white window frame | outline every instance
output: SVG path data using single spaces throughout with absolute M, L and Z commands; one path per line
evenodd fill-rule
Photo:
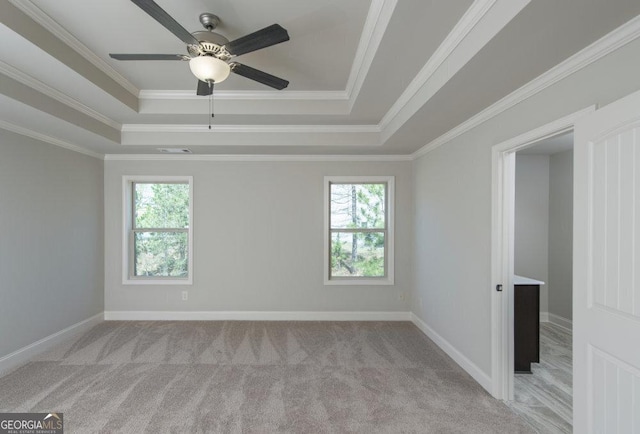
M 123 217 L 122 260 L 122 281 L 124 285 L 193 285 L 193 176 L 129 176 L 127 175 L 123 177 Z M 133 253 L 131 241 L 131 234 L 133 227 L 133 187 L 134 183 L 187 183 L 189 186 L 189 217 L 188 240 L 188 277 L 133 277 L 131 267 L 131 261 Z
M 324 176 L 324 285 L 394 285 L 394 248 L 395 176 Z M 385 220 L 386 227 L 385 234 L 385 277 L 331 277 L 330 242 L 331 232 L 330 228 L 331 220 L 331 184 L 341 184 L 368 184 L 387 183 L 385 209 L 386 213 Z

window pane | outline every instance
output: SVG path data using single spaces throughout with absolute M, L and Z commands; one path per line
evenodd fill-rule
M 364 277 L 385 277 L 384 260 L 384 232 L 349 233 L 333 232 L 331 235 L 331 244 L 330 248 L 331 258 L 331 277 L 349 276 Z
M 188 234 L 185 232 L 134 232 L 134 247 L 135 259 L 134 276 L 140 276 L 163 277 L 188 277 Z
M 386 184 L 379 183 L 377 184 L 331 184 L 331 228 L 385 228 L 385 188 Z
M 189 224 L 189 185 L 183 183 L 179 184 L 145 183 L 134 183 L 134 190 L 135 222 L 135 228 L 188 228 Z

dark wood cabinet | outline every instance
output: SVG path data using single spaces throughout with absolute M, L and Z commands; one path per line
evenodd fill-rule
M 540 310 L 540 285 L 514 285 L 514 348 L 515 352 L 514 359 L 514 368 L 516 373 L 531 373 L 531 363 L 534 362 L 538 363 L 540 347 L 539 342 Z

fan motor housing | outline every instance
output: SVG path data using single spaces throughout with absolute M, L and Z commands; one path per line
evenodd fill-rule
M 188 51 L 191 56 L 197 56 L 203 54 L 213 55 L 219 58 L 218 54 L 222 54 L 221 47 L 227 44 L 229 40 L 220 34 L 210 31 L 198 31 L 191 34 L 200 42 L 200 47 L 190 45 L 187 47 Z

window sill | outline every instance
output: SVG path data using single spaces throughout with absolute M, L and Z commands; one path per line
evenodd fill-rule
M 124 285 L 172 285 L 177 286 L 192 285 L 193 283 L 192 278 L 186 279 L 124 279 L 122 283 Z
M 394 285 L 394 280 L 389 278 L 346 278 L 342 279 L 325 279 L 324 284 L 326 286 L 390 286 Z

